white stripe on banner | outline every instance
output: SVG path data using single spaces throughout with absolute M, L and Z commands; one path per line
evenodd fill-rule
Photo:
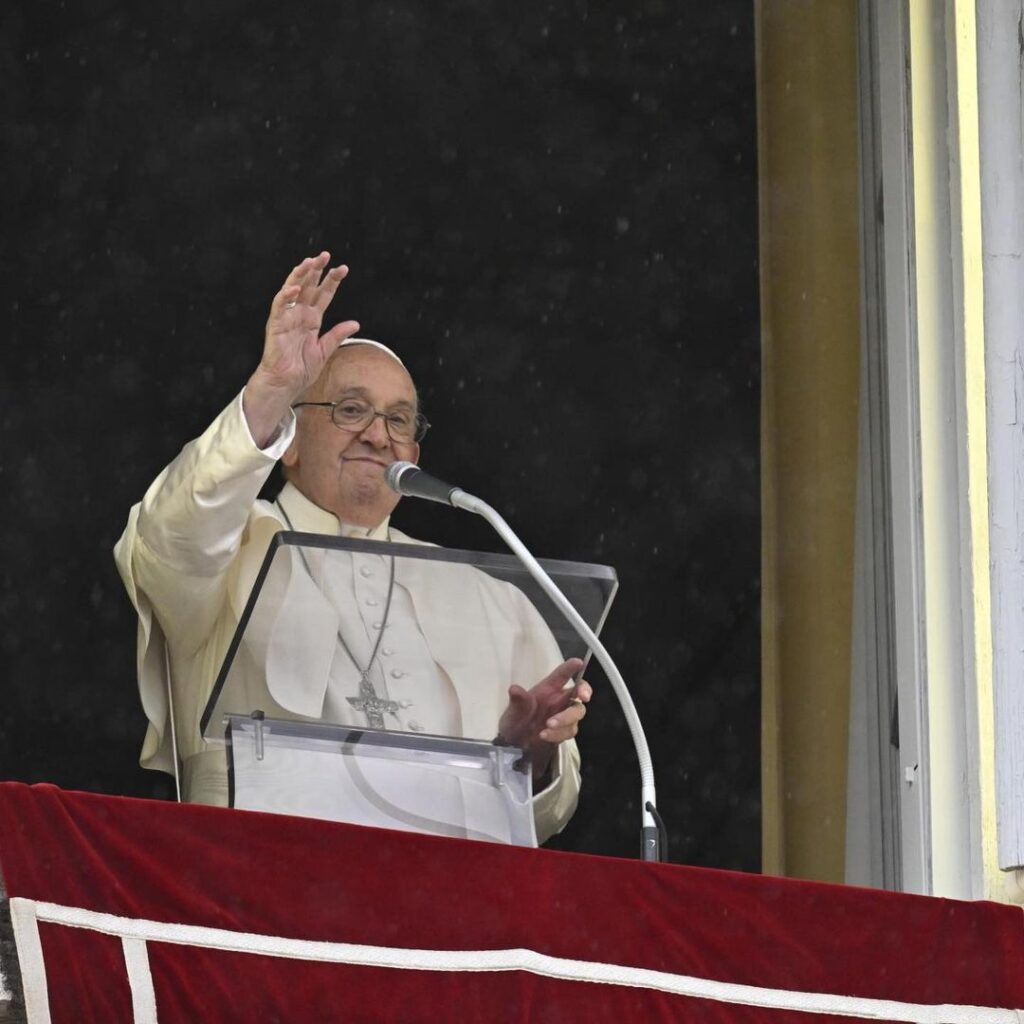
M 28 1024 L 51 1024 L 45 965 L 38 928 L 38 920 L 34 901 L 13 898 L 8 901 L 17 951 Z
M 150 969 L 147 946 L 144 940 L 122 936 L 122 947 L 132 999 L 134 1024 L 158 1024 L 154 986 Z
M 1024 1024 L 1024 1010 L 951 1004 L 920 1004 L 831 994 L 756 987 L 627 966 L 547 956 L 528 949 L 476 950 L 424 950 L 305 940 L 121 917 L 78 908 L 11 898 L 12 915 L 21 911 L 21 904 L 32 904 L 38 920 L 146 942 L 158 942 L 313 961 L 409 970 L 452 972 L 524 971 L 564 981 L 600 983 L 644 988 L 682 996 L 756 1007 L 898 1022 L 905 1024 Z M 136 1024 L 151 1018 L 136 1019 Z

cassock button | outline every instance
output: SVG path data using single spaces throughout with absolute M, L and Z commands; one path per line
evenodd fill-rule
M 371 597 L 365 600 L 365 604 L 370 607 L 376 607 L 379 603 L 376 599 Z
M 373 571 L 367 566 L 362 566 L 359 571 L 361 575 L 365 578 L 369 578 L 373 575 Z
M 381 652 L 383 656 L 390 656 L 394 654 L 394 650 L 388 647 L 383 647 Z
M 400 700 L 398 702 L 399 708 L 406 709 L 413 706 L 413 702 L 410 700 Z
M 400 679 L 404 677 L 407 673 L 399 669 L 392 669 L 390 675 L 395 679 Z
M 411 720 L 408 724 L 409 730 L 417 732 L 423 732 L 425 727 L 417 721 Z

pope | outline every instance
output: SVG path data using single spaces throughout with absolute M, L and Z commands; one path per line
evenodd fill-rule
M 360 324 L 347 319 L 324 331 L 324 318 L 349 268 L 329 265 L 330 255 L 325 251 L 294 266 L 270 305 L 261 359 L 236 400 L 162 472 L 132 513 L 114 555 L 139 617 L 139 676 L 142 699 L 150 724 L 140 761 L 147 766 L 171 771 L 179 757 L 186 799 L 226 803 L 223 756 L 199 736 L 198 721 L 258 564 L 274 531 L 284 528 L 417 544 L 390 525 L 390 515 L 401 498 L 385 482 L 385 471 L 395 460 L 417 462 L 427 429 L 413 380 L 400 358 L 384 345 L 356 337 Z M 449 732 L 493 716 L 493 734 L 530 752 L 536 793 L 534 811 L 540 840 L 561 828 L 576 806 L 579 778 L 575 738 L 593 692 L 586 680 L 573 681 L 583 665 L 577 658 L 551 664 L 555 644 L 548 633 L 547 646 L 525 651 L 515 671 L 537 675 L 506 680 L 504 709 L 486 699 L 479 709 L 467 707 L 456 668 L 431 663 L 416 691 L 424 711 L 386 722 L 387 727 Z M 391 657 L 380 623 L 365 623 L 381 629 L 370 649 L 356 652 L 340 633 L 336 665 L 350 661 L 372 688 L 367 672 Z M 394 572 L 387 594 L 397 636 L 404 621 L 414 622 L 416 597 L 394 586 Z M 257 499 L 258 493 L 277 460 L 282 463 L 286 486 L 273 506 Z M 348 696 L 346 708 L 376 706 L 377 693 L 367 701 Z M 330 708 L 330 685 L 317 698 L 321 715 Z M 409 635 L 408 647 L 415 650 L 424 637 Z

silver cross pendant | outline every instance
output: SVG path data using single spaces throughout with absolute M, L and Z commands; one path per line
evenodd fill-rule
M 375 691 L 372 684 L 364 673 L 360 682 L 360 696 L 346 698 L 351 706 L 366 715 L 369 728 L 385 729 L 384 714 L 398 715 L 399 705 L 396 701 L 379 697 Z

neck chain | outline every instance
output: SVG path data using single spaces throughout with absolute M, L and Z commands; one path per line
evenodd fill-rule
M 384 714 L 398 715 L 399 703 L 378 695 L 370 678 L 370 674 L 378 655 L 384 631 L 388 623 L 395 581 L 395 556 L 390 557 L 390 572 L 386 602 L 375 642 L 369 659 L 365 668 L 359 664 L 339 628 L 338 639 L 343 649 L 359 674 L 359 696 L 346 699 L 355 710 L 365 713 L 369 728 L 385 729 Z M 290 531 L 295 529 L 279 498 L 275 501 Z M 311 579 L 315 580 L 304 551 L 300 545 L 298 549 L 302 561 Z

